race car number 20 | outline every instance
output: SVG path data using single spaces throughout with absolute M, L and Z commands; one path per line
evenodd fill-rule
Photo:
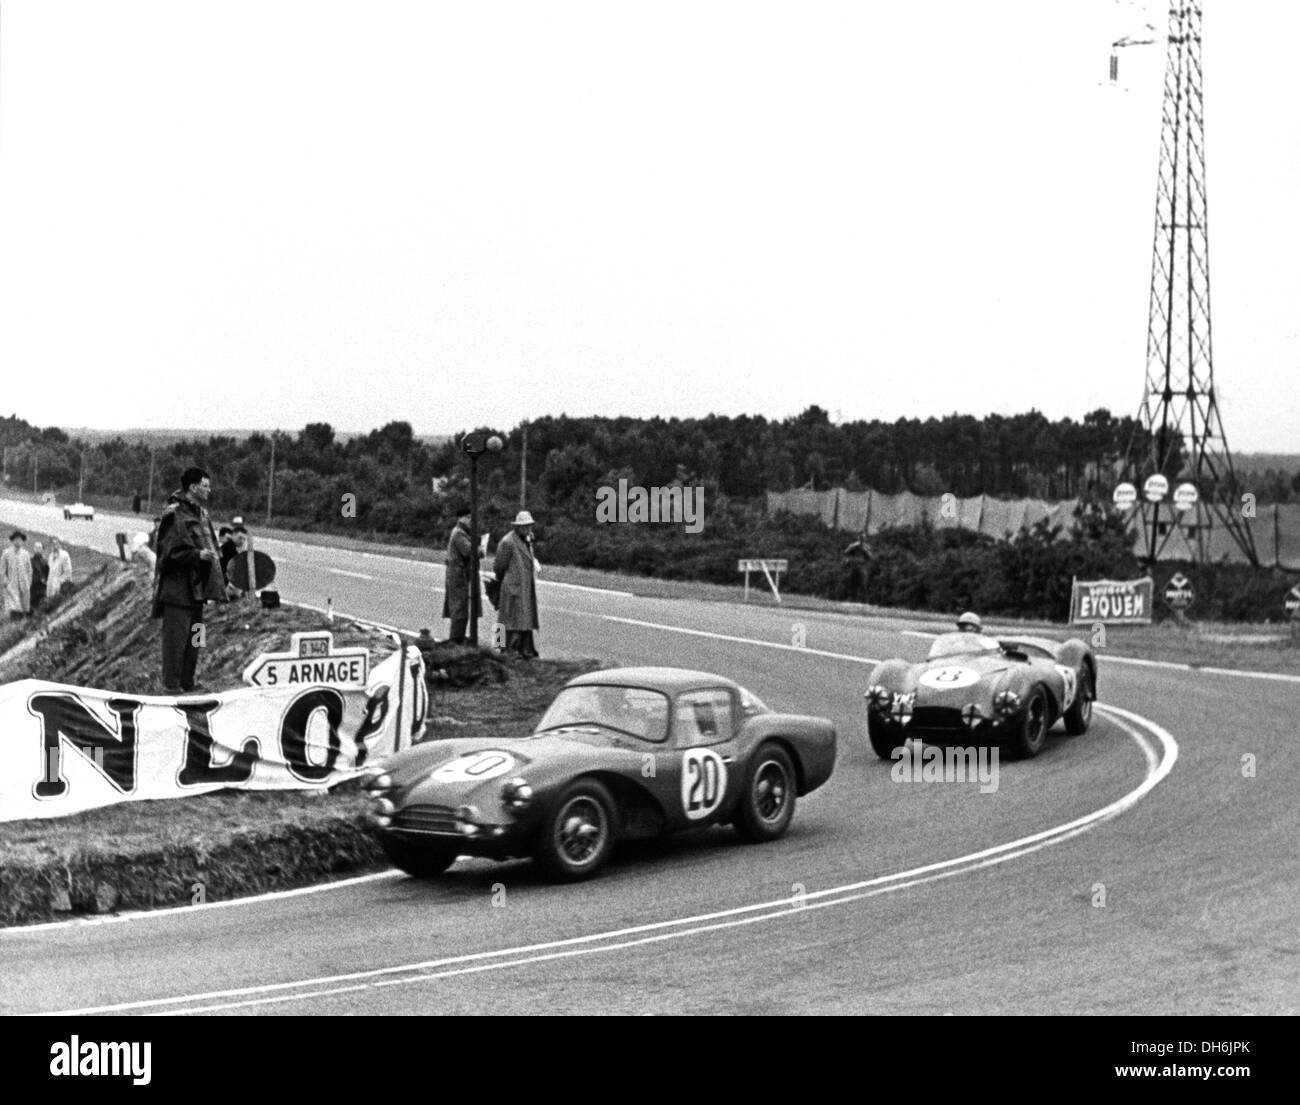
M 715 811 L 721 802 L 726 788 L 726 767 L 721 757 L 710 749 L 697 748 L 686 750 L 683 755 L 681 792 L 684 812 L 689 820 L 703 819 Z

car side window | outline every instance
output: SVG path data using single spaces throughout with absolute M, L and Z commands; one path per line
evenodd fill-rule
M 685 692 L 676 699 L 674 725 L 677 747 L 686 748 L 715 744 L 731 739 L 733 734 L 732 699 L 731 693 L 724 689 Z

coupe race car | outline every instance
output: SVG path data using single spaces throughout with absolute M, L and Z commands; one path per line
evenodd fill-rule
M 995 639 L 982 633 L 954 632 L 936 637 L 925 662 L 913 663 L 899 659 L 882 662 L 872 671 L 866 693 L 868 738 L 878 756 L 888 760 L 909 736 L 938 744 L 965 740 L 998 745 L 1014 756 L 1033 757 L 1043 748 L 1050 727 L 1061 718 L 1068 735 L 1082 734 L 1089 726 L 1097 687 L 1096 660 L 1091 648 L 1078 638 L 1059 643 L 1038 637 Z
M 834 767 L 837 737 L 833 723 L 823 718 L 775 713 L 749 691 L 720 676 L 672 668 L 629 668 L 588 673 L 564 686 L 530 735 L 512 738 L 440 739 L 424 741 L 386 758 L 363 775 L 363 785 L 375 803 L 372 816 L 387 854 L 398 867 L 415 876 L 439 875 L 463 854 L 501 859 L 532 856 L 556 879 L 574 881 L 592 876 L 608 859 L 618 839 L 643 839 L 681 830 L 729 823 L 749 842 L 781 838 L 791 823 L 797 798 L 825 784 Z
M 75 518 L 94 521 L 94 508 L 82 502 L 80 502 L 63 506 L 63 515 L 65 520 L 71 520 Z

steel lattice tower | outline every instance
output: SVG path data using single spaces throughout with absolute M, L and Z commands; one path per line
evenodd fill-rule
M 1169 10 L 1161 140 L 1151 277 L 1145 387 L 1139 418 L 1148 440 L 1130 447 L 1126 471 L 1137 483 L 1155 473 L 1196 485 L 1201 502 L 1187 515 L 1194 525 L 1196 559 L 1206 560 L 1208 531 L 1221 526 L 1253 565 L 1259 563 L 1251 532 L 1240 513 L 1240 494 L 1218 408 L 1213 376 L 1207 224 L 1201 49 L 1201 3 L 1197 0 L 1172 0 Z M 1141 500 L 1140 512 L 1149 559 L 1154 560 L 1179 528 L 1179 516 L 1168 501 L 1151 503 Z

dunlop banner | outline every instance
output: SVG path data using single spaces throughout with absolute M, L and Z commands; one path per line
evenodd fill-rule
M 1149 577 L 1128 581 L 1073 581 L 1070 622 L 1075 625 L 1103 623 L 1113 625 L 1136 624 L 1151 624 L 1152 618 L 1153 579 Z
M 125 801 L 182 797 L 229 787 L 244 789 L 323 789 L 341 780 L 371 759 L 409 745 L 423 730 L 428 707 L 423 661 L 418 650 L 408 647 L 400 692 L 396 680 L 403 663 L 396 652 L 374 668 L 363 689 L 313 685 L 238 689 L 227 692 L 174 697 L 136 696 L 27 679 L 0 686 L 0 821 L 56 817 Z

